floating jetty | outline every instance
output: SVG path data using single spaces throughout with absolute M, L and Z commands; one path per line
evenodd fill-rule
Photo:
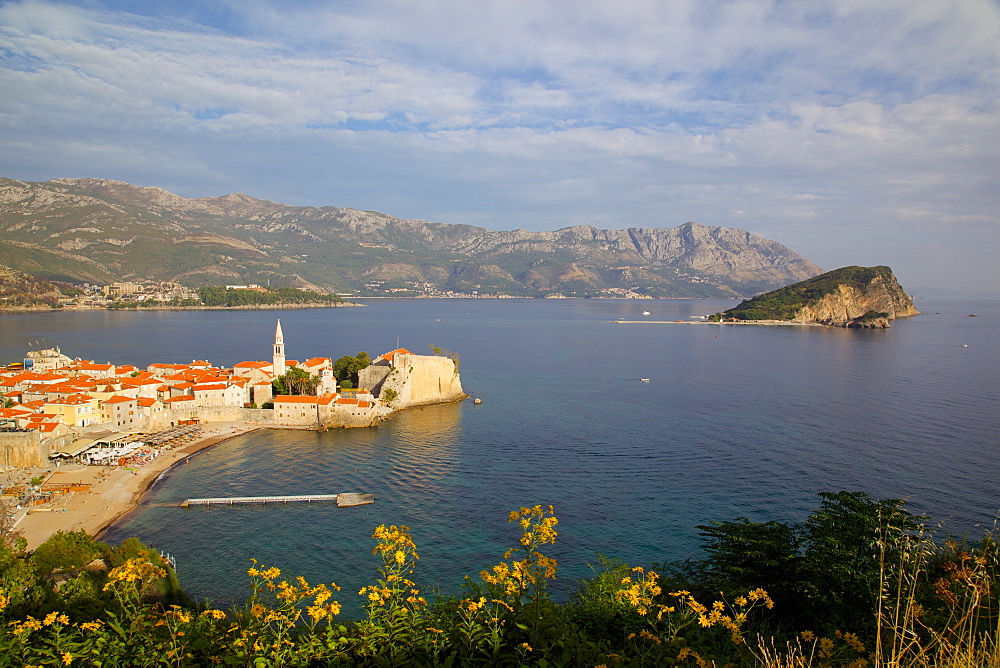
M 197 498 L 187 499 L 180 503 L 179 507 L 186 507 L 198 505 L 226 505 L 249 504 L 283 503 L 332 501 L 337 503 L 338 507 L 344 507 L 371 504 L 375 499 L 374 495 L 354 493 L 342 493 L 338 494 L 300 495 L 237 497 Z

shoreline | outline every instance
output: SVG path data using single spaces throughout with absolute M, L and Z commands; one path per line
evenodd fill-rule
M 88 492 L 74 492 L 58 497 L 48 504 L 15 511 L 15 530 L 28 541 L 27 550 L 35 549 L 58 531 L 77 531 L 82 529 L 99 540 L 112 525 L 139 507 L 143 498 L 164 473 L 190 458 L 234 437 L 248 434 L 263 428 L 259 425 L 236 422 L 204 423 L 201 437 L 172 450 L 164 451 L 155 459 L 133 471 L 125 468 L 76 465 L 60 467 L 39 467 L 29 470 L 18 470 L 18 474 L 26 479 L 48 472 L 47 482 L 79 482 L 91 485 Z
M 677 320 L 665 321 L 643 320 L 613 320 L 612 324 L 675 324 L 698 325 L 744 325 L 767 326 L 811 326 L 827 327 L 831 326 L 816 322 L 765 320 L 729 321 L 721 322 L 706 320 Z
M 129 306 L 113 308 L 106 306 L 88 306 L 50 307 L 46 306 L 6 307 L 0 308 L 0 313 L 7 312 L 15 313 L 32 312 L 60 312 L 105 310 L 106 311 L 182 311 L 205 310 L 286 310 L 312 308 L 364 307 L 365 304 L 344 301 L 336 303 L 322 303 L 312 302 L 296 304 L 273 304 L 226 306 L 206 306 L 202 305 L 188 306 L 172 306 L 168 305 L 156 306 Z

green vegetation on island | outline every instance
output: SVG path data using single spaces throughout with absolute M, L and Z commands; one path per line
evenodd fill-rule
M 370 366 L 371 362 L 370 356 L 367 352 L 361 351 L 355 356 L 342 356 L 333 362 L 332 371 L 335 378 L 341 379 L 340 387 L 347 388 L 353 388 L 359 386 L 359 371 Z
M 336 304 L 343 303 L 343 299 L 335 295 L 324 294 L 288 287 L 245 289 L 230 289 L 220 286 L 206 286 L 198 289 L 198 294 L 204 306 L 215 307 L 229 307 L 277 305 Z
M 285 374 L 277 377 L 272 381 L 273 391 L 273 395 L 313 395 L 317 386 L 320 382 L 320 377 L 296 366 L 288 369 Z
M 848 266 L 769 292 L 755 296 L 724 312 L 713 316 L 711 320 L 730 319 L 748 321 L 789 321 L 799 319 L 828 320 L 821 314 L 808 314 L 809 309 L 828 299 L 835 299 L 843 307 L 837 310 L 857 314 L 849 318 L 856 325 L 867 325 L 899 316 L 916 314 L 912 302 L 899 285 L 891 269 L 886 266 L 865 267 Z M 879 304 L 881 309 L 868 308 L 865 304 Z
M 407 527 L 380 525 L 373 532 L 378 567 L 372 584 L 338 594 L 339 586 L 283 575 L 280 568 L 247 558 L 248 599 L 226 610 L 192 602 L 177 588 L 170 564 L 133 538 L 113 549 L 80 532 L 57 534 L 31 554 L 6 525 L 0 551 L 0 665 L 346 666 L 662 666 L 666 665 L 857 666 L 996 666 L 1000 661 L 998 587 L 1000 556 L 994 528 L 978 540 L 935 540 L 922 517 L 911 514 L 900 499 L 874 499 L 860 492 L 821 493 L 819 506 L 803 523 L 757 522 L 744 518 L 701 526 L 705 558 L 643 567 L 600 556 L 592 578 L 582 581 L 568 599 L 559 603 L 549 590 L 558 565 L 550 555 L 559 524 L 551 506 L 524 507 L 510 513 L 509 521 L 520 532 L 499 562 L 468 578 L 459 593 L 429 596 L 417 582 L 418 549 Z M 358 619 L 340 619 L 343 597 L 360 596 L 364 605 Z

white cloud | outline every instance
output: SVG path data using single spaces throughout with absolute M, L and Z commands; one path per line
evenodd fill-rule
M 930 246 L 955 233 L 975 238 L 966 267 L 1000 278 L 973 254 L 1000 242 L 997 220 L 1000 140 L 1000 8 L 988 0 L 921 0 L 778 2 L 767 0 L 628 0 L 567 3 L 548 1 L 285 3 L 250 0 L 211 7 L 150 4 L 156 15 L 127 14 L 109 6 L 16 1 L 0 5 L 0 89 L 14 94 L 0 96 L 0 173 L 23 179 L 96 174 L 176 188 L 186 195 L 220 194 L 209 188 L 231 188 L 296 203 L 353 205 L 402 215 L 504 227 L 551 228 L 585 221 L 608 226 L 679 224 L 691 218 L 715 225 L 739 224 L 788 244 L 825 266 L 850 262 L 858 238 L 889 239 L 906 229 Z

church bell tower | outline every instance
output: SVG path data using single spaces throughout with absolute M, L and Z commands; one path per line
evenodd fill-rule
M 283 335 L 280 323 L 280 319 L 278 319 L 274 338 L 273 357 L 272 363 L 273 367 L 272 371 L 275 376 L 285 375 L 286 370 L 284 344 Z

